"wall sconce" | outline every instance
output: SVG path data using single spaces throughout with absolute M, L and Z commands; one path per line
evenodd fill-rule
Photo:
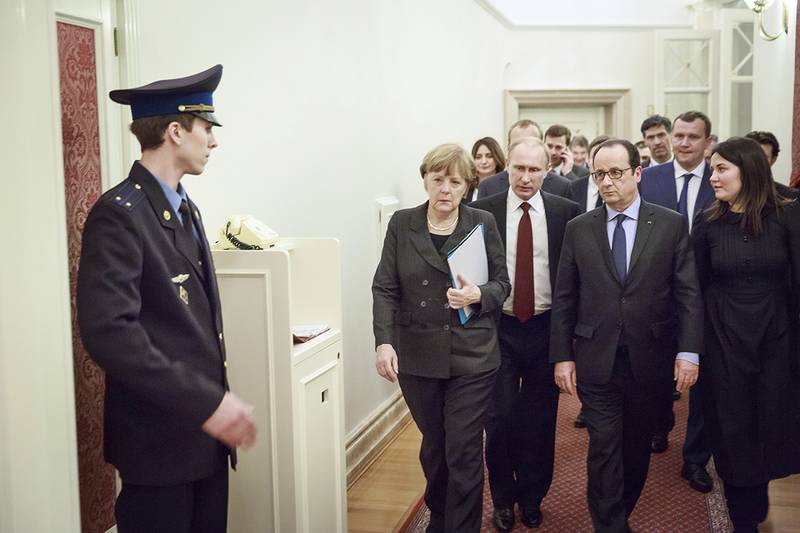
M 759 31 L 761 37 L 767 41 L 773 41 L 780 37 L 781 33 L 779 32 L 774 35 L 770 35 L 766 30 L 764 24 L 764 12 L 773 4 L 774 0 L 745 0 L 745 4 L 756 14 L 758 15 Z M 788 35 L 788 9 L 784 0 L 780 0 L 782 8 L 782 18 L 783 32 Z

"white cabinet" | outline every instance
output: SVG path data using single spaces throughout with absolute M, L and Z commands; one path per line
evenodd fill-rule
M 229 533 L 346 532 L 346 484 L 339 244 L 335 239 L 283 239 L 272 249 L 261 251 L 215 251 L 214 257 L 222 304 L 229 380 L 233 392 L 255 406 L 254 414 L 259 431 L 258 441 L 252 450 L 239 450 L 239 468 L 231 476 L 229 519 Z M 332 329 L 306 343 L 293 345 L 291 333 L 292 325 L 327 324 Z

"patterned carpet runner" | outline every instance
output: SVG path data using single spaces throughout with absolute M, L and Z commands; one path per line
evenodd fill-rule
M 709 472 L 715 480 L 715 490 L 706 495 L 693 491 L 679 474 L 682 464 L 681 450 L 685 433 L 688 410 L 688 393 L 675 403 L 676 425 L 669 437 L 669 447 L 666 452 L 652 455 L 647 483 L 635 510 L 630 519 L 630 524 L 635 533 L 727 533 L 731 531 L 720 484 L 713 470 L 713 460 L 709 467 Z M 592 527 L 586 503 L 586 458 L 588 437 L 587 430 L 574 428 L 573 423 L 580 406 L 577 399 L 562 394 L 560 398 L 556 442 L 556 459 L 554 480 L 548 495 L 542 503 L 544 521 L 541 527 L 533 531 L 543 533 L 592 532 Z M 416 512 L 411 513 L 407 522 L 400 530 L 409 533 L 424 532 L 428 522 L 429 512 L 423 501 L 419 501 Z M 486 479 L 484 490 L 483 521 L 482 531 L 495 531 L 491 524 L 492 504 Z M 514 532 L 529 531 L 520 523 L 518 513 Z

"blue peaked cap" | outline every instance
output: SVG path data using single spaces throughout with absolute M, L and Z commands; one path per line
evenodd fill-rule
M 222 126 L 214 115 L 213 94 L 221 79 L 223 66 L 218 64 L 208 70 L 183 78 L 156 81 L 137 88 L 114 90 L 109 93 L 109 98 L 118 103 L 131 106 L 131 112 L 134 120 L 144 117 L 188 113 L 206 120 L 216 126 Z

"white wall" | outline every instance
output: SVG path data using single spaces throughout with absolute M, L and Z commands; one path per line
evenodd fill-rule
M 638 141 L 640 123 L 648 116 L 647 107 L 654 104 L 654 30 L 586 29 L 523 29 L 508 31 L 506 53 L 508 64 L 504 78 L 504 88 L 520 90 L 569 89 L 631 89 L 631 135 Z
M 0 2 L 0 71 L 7 73 L 0 89 L 0 106 L 7 127 L 0 128 L 0 148 L 4 169 L 0 182 L 4 190 L 0 198 L 0 220 L 6 236 L 0 263 L 0 532 L 79 532 L 79 513 L 73 382 L 62 160 L 55 24 L 52 2 L 16 0 Z
M 228 214 L 250 212 L 286 236 L 332 236 L 340 239 L 342 245 L 346 411 L 346 427 L 349 432 L 394 391 L 394 387 L 375 375 L 370 288 L 377 257 L 374 197 L 396 194 L 406 207 L 424 200 L 418 168 L 424 153 L 438 143 L 455 140 L 470 148 L 473 140 L 489 134 L 502 139 L 502 27 L 475 3 L 458 0 L 437 1 L 345 0 L 336 3 L 303 1 L 230 2 L 223 5 L 209 0 L 187 2 L 140 1 L 141 81 L 191 73 L 220 62 L 226 67 L 215 100 L 223 127 L 216 133 L 220 142 L 203 176 L 185 178 L 184 183 L 203 211 L 208 231 L 215 232 Z M 213 29 L 199 27 L 176 31 L 171 26 L 186 13 L 213 13 Z
M 754 47 L 753 122 L 753 129 L 770 131 L 775 134 L 781 146 L 779 158 L 773 168 L 773 174 L 776 180 L 787 184 L 791 176 L 792 125 L 795 64 L 795 34 L 797 10 L 797 0 L 786 0 L 789 13 L 789 35 L 783 35 L 775 41 L 768 42 L 757 36 Z M 777 3 L 766 14 L 766 25 L 768 32 L 775 34 L 780 27 L 780 12 Z

